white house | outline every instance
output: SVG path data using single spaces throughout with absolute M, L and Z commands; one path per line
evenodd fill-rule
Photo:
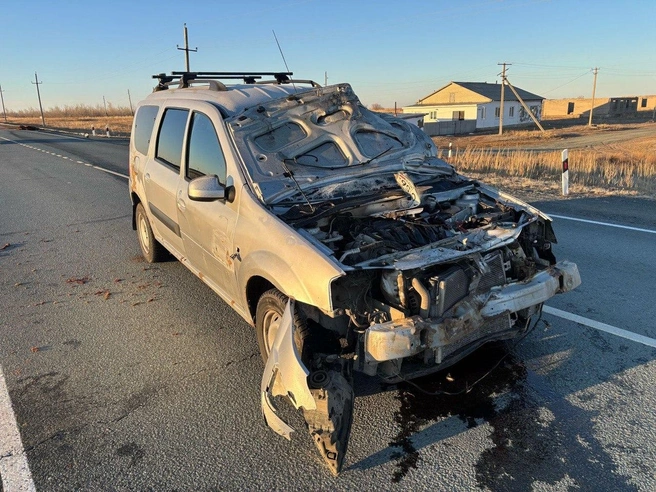
M 443 122 L 464 121 L 475 122 L 475 129 L 499 127 L 501 94 L 501 84 L 497 84 L 473 82 L 451 82 L 445 86 L 420 100 L 415 105 L 403 107 L 404 114 L 413 113 L 426 113 L 424 124 Z M 503 126 L 508 126 L 528 123 L 532 120 L 510 88 L 506 86 L 504 92 L 504 111 Z M 541 118 L 543 97 L 515 87 L 517 92 L 539 121 Z

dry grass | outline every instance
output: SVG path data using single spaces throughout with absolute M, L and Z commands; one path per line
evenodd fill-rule
M 113 133 L 129 133 L 132 125 L 132 112 L 130 108 L 117 106 L 108 103 L 106 108 L 100 105 L 94 106 L 83 105 L 56 107 L 50 108 L 43 112 L 47 127 L 65 130 L 91 132 L 92 127 L 102 131 L 108 126 Z M 22 125 L 42 126 L 40 110 L 33 108 L 23 110 L 7 112 L 7 122 Z
M 101 116 L 132 116 L 132 111 L 129 107 L 117 106 L 107 102 L 106 107 L 101 105 L 92 106 L 80 104 L 73 106 L 68 105 L 62 106 L 57 106 L 46 109 L 43 114 L 47 117 L 58 118 L 92 117 Z M 40 117 L 40 112 L 36 107 L 15 111 L 9 111 L 7 114 L 8 117 Z
M 46 127 L 62 130 L 90 133 L 93 126 L 102 133 L 108 125 L 113 134 L 130 134 L 132 123 L 132 116 L 99 116 L 77 117 L 53 117 L 45 115 Z M 33 116 L 11 117 L 8 116 L 8 122 L 21 125 L 33 125 L 38 127 L 42 126 L 41 116 Z
M 527 147 L 552 140 L 557 141 L 565 148 L 569 138 L 598 136 L 594 144 L 579 148 L 569 148 L 569 167 L 570 189 L 603 189 L 611 191 L 632 192 L 656 196 L 656 130 L 649 136 L 632 137 L 623 130 L 644 128 L 648 130 L 653 127 L 653 123 L 632 123 L 628 124 L 599 125 L 595 127 L 577 126 L 549 130 L 545 133 L 529 130 L 511 130 L 500 136 L 496 134 L 482 134 L 433 138 L 440 149 L 447 149 L 449 142 L 453 142 L 453 149 L 457 151 L 451 162 L 464 174 L 479 173 L 486 182 L 490 180 L 484 176 L 497 176 L 503 179 L 518 178 L 560 184 L 562 173 L 561 151 L 532 151 L 513 149 L 519 147 Z M 625 135 L 626 139 L 615 141 L 616 137 Z
M 644 145 L 636 145 L 633 149 L 625 143 L 615 147 L 626 147 L 622 149 L 603 149 L 599 150 L 575 149 L 569 151 L 569 178 L 572 185 L 610 189 L 631 190 L 641 193 L 656 194 L 656 137 L 645 139 Z M 492 174 L 501 177 L 514 177 L 559 183 L 562 176 L 562 168 L 561 153 L 557 151 L 544 152 L 522 151 L 498 151 L 490 149 L 479 149 L 468 147 L 464 151 L 458 152 L 450 162 L 461 172 L 465 174 L 471 173 Z

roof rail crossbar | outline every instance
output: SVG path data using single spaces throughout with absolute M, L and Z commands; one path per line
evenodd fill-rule
M 188 88 L 190 83 L 194 81 L 208 81 L 220 79 L 229 80 L 237 80 L 241 79 L 246 84 L 289 84 L 298 83 L 309 84 L 316 88 L 321 86 L 312 80 L 295 80 L 291 78 L 294 72 L 196 72 L 172 71 L 170 76 L 163 73 L 151 76 L 160 81 L 154 91 L 165 90 L 177 80 L 179 88 Z M 273 77 L 273 80 L 260 80 L 265 76 Z M 225 87 L 222 83 L 219 85 Z
M 289 79 L 285 81 L 281 82 L 277 80 L 268 80 L 257 82 L 257 84 L 292 84 L 296 83 L 301 84 L 308 84 L 315 88 L 322 87 L 319 83 L 309 79 Z
M 238 79 L 242 79 L 247 84 L 254 84 L 256 80 L 260 79 L 264 76 L 274 76 L 279 83 L 283 83 L 289 80 L 289 76 L 294 74 L 291 72 L 183 72 L 173 71 L 171 76 L 180 76 L 185 83 L 180 85 L 184 87 L 189 80 L 196 79 L 206 79 L 210 78 L 215 79 L 229 79 L 233 80 Z

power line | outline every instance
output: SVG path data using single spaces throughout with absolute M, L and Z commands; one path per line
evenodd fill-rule
M 542 92 L 543 94 L 547 94 L 565 86 L 579 79 L 584 76 L 588 75 L 590 72 L 590 70 L 587 70 L 587 71 L 562 85 L 556 87 L 547 91 Z

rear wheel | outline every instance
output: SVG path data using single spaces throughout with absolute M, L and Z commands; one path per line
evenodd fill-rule
M 280 326 L 285 309 L 289 298 L 277 289 L 274 288 L 267 291 L 261 296 L 258 302 L 256 312 L 256 329 L 259 348 L 263 361 L 266 363 Z M 306 342 L 309 330 L 305 321 L 295 309 L 293 315 L 294 328 L 294 341 L 302 361 L 306 364 L 309 362 L 307 353 L 308 349 Z
M 155 238 L 143 205 L 139 203 L 136 208 L 136 221 L 138 241 L 143 255 L 147 262 L 152 263 L 159 262 L 166 258 L 167 254 L 166 250 Z

